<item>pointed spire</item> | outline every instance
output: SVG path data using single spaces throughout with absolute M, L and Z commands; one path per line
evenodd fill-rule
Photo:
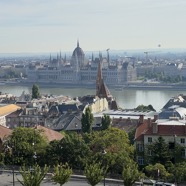
M 96 96 L 100 97 L 99 96 L 100 88 L 103 80 L 102 75 L 102 68 L 101 61 L 100 59 L 98 66 L 97 76 L 96 83 Z
M 94 56 L 92 51 L 92 63 L 94 60 Z
M 107 51 L 107 59 L 108 65 L 110 63 L 110 59 L 109 52 L 110 49 L 109 48 L 105 51 Z
M 77 41 L 77 47 L 79 47 L 79 38 Z
M 99 58 L 101 62 L 102 60 L 102 54 L 99 50 Z

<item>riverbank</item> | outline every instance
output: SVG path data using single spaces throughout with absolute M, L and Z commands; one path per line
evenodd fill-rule
M 186 84 L 173 84 L 155 83 L 126 83 L 128 84 L 120 85 L 108 85 L 108 88 L 114 89 L 117 91 L 121 91 L 124 89 L 129 89 L 144 90 L 142 89 L 149 90 L 186 90 Z M 96 89 L 96 84 L 86 84 L 68 83 L 56 83 L 38 82 L 34 82 L 37 84 L 41 87 L 52 87 L 75 88 L 81 88 Z M 33 84 L 33 82 L 19 82 L 15 83 L 15 82 L 13 83 L 7 83 L 10 85 L 28 85 L 32 86 Z
M 131 82 L 133 83 L 129 83 L 120 85 L 107 85 L 109 89 L 113 89 L 117 91 L 123 91 L 121 90 L 126 89 L 145 90 L 186 90 L 186 84 L 182 83 L 177 84 L 159 83 L 160 82 L 153 83 L 135 82 Z M 30 86 L 30 87 L 35 83 L 40 87 L 42 87 L 47 88 L 45 87 L 54 88 L 69 88 L 67 89 L 74 88 L 83 88 L 92 89 L 96 89 L 96 84 L 92 83 L 85 83 L 87 84 L 81 83 L 71 83 L 73 82 L 68 83 L 64 83 L 46 82 L 31 82 L 24 80 L 13 81 L 7 80 L 8 81 L 3 81 L 2 85 L 21 86 Z

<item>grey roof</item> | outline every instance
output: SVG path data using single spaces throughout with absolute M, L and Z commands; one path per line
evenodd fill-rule
M 112 118 L 118 118 L 122 117 L 123 118 L 127 118 L 129 117 L 135 119 L 139 119 L 140 114 L 141 115 L 145 115 L 143 116 L 149 118 L 154 118 L 154 115 L 157 115 L 157 112 L 151 111 L 138 111 L 134 109 L 128 109 L 124 110 L 108 110 L 98 113 L 94 114 L 94 117 L 99 117 L 97 116 L 101 117 L 105 114 L 110 116 Z
M 80 110 L 78 106 L 74 103 L 75 104 L 68 104 L 54 105 L 50 107 L 49 112 L 50 113 L 52 113 L 53 112 L 62 114 L 68 112 L 76 112 Z
M 94 103 L 94 102 L 96 98 L 96 96 L 94 95 L 86 95 L 88 96 L 78 97 L 78 98 L 80 102 L 85 104 L 90 103 L 88 104 Z
M 167 109 L 171 107 L 172 106 L 178 105 L 177 106 L 186 108 L 186 96 L 182 95 L 178 95 L 178 96 L 173 97 L 164 105 L 163 109 Z
M 168 109 L 163 109 L 162 112 L 159 113 L 159 119 L 169 119 L 169 117 L 174 117 L 172 116 L 177 117 L 180 119 L 185 119 L 186 117 L 186 108 L 177 106 L 171 106 L 173 107 L 169 107 Z
M 50 128 L 54 129 L 52 130 L 62 131 L 60 130 L 73 131 L 80 131 L 82 127 L 81 123 L 82 113 L 76 112 L 78 113 L 67 113 L 62 115 L 58 118 L 52 120 L 53 122 L 52 124 L 50 118 L 48 119 L 47 123 L 50 123 Z M 96 117 L 95 119 L 94 117 L 94 122 L 92 127 L 93 129 L 97 129 L 101 127 L 101 117 Z

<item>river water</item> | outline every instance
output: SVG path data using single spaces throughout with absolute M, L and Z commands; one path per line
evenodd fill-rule
M 180 91 L 182 90 L 145 90 L 129 89 L 125 89 L 118 91 L 114 89 L 110 89 L 111 94 L 115 97 L 120 107 L 126 109 L 131 109 L 136 107 L 141 104 L 145 105 L 149 105 L 150 103 L 158 112 L 163 107 L 170 98 L 179 94 L 186 94 L 186 90 Z M 74 97 L 88 95 L 95 95 L 95 89 L 87 88 L 65 88 L 61 86 L 59 87 L 52 87 L 40 86 L 39 89 L 40 89 L 40 93 L 44 94 L 63 95 Z M 0 85 L 0 91 L 4 93 L 9 93 L 18 96 L 20 96 L 23 91 L 27 93 L 31 93 L 32 85 L 17 85 L 19 86 L 11 85 Z

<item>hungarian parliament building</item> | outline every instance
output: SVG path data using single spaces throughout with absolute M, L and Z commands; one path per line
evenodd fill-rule
M 97 74 L 98 66 L 101 61 L 102 65 L 102 71 L 104 82 L 109 86 L 122 86 L 128 83 L 137 79 L 136 70 L 134 63 L 130 61 L 118 60 L 110 60 L 110 56 L 107 50 L 107 56 L 103 57 L 101 52 L 99 52 L 99 57 L 94 58 L 93 53 L 91 59 L 86 58 L 85 54 L 79 45 L 79 41 L 77 41 L 77 46 L 74 50 L 70 59 L 68 61 L 66 58 L 61 56 L 61 52 L 55 59 L 50 58 L 48 62 L 44 63 L 38 63 L 30 64 L 27 70 L 27 81 L 37 83 L 63 84 L 70 85 L 95 85 L 96 83 Z

